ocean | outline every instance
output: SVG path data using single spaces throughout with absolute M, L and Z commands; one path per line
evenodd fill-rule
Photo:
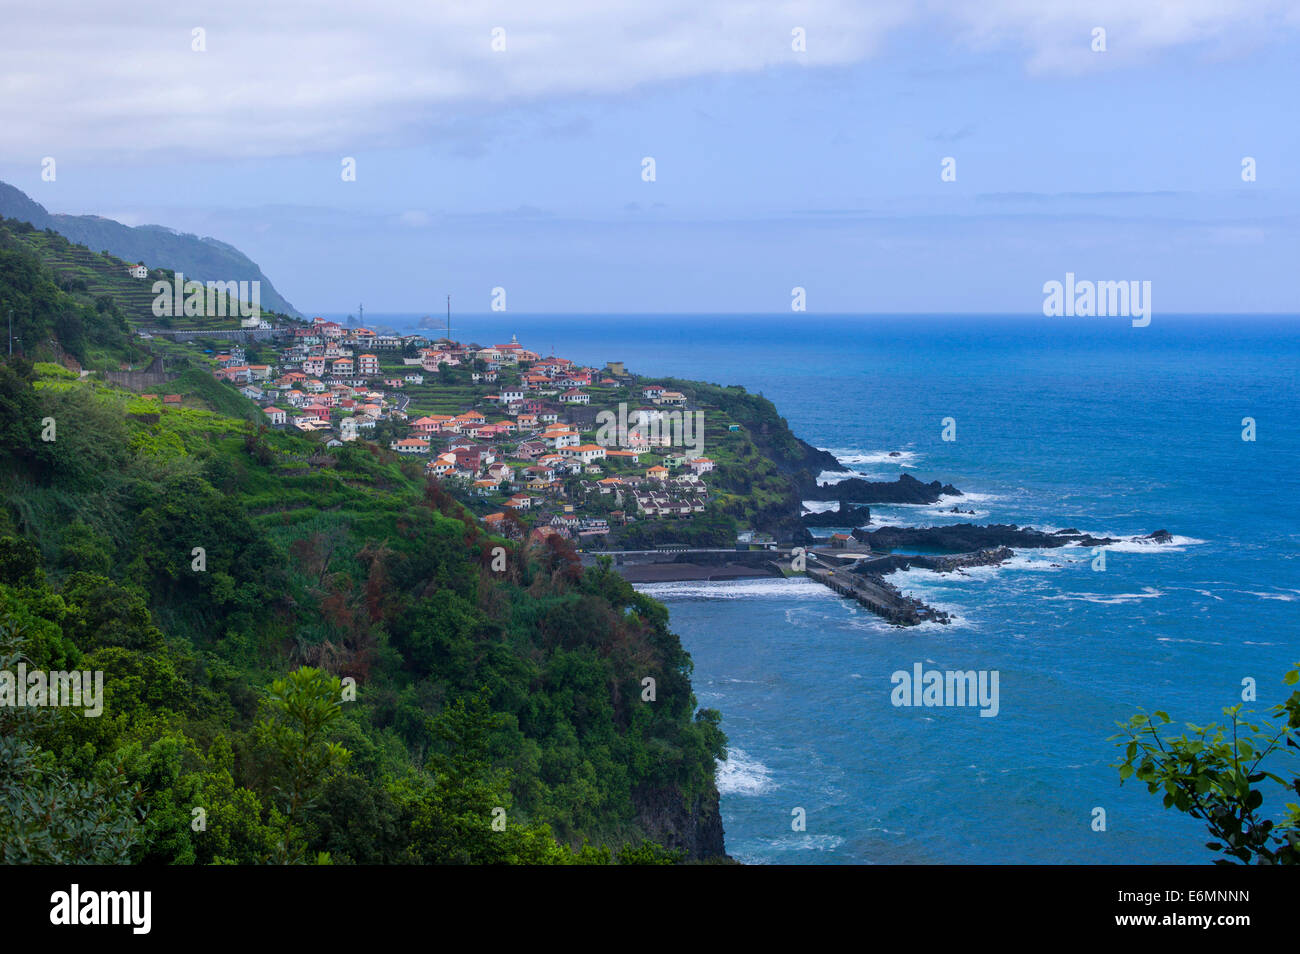
M 647 315 L 610 317 L 496 315 L 456 319 L 456 337 L 489 345 L 510 340 L 594 365 L 621 359 L 631 371 L 741 385 L 770 398 L 800 437 L 835 454 L 846 474 L 891 480 L 902 472 L 955 485 L 965 496 L 930 506 L 872 506 L 876 523 L 998 522 L 1129 537 L 1165 528 L 1176 538 L 1170 547 L 1123 544 L 1107 549 L 1105 571 L 1095 571 L 1090 550 L 1021 551 L 1006 565 L 947 576 L 911 570 L 889 579 L 956 618 L 954 623 L 897 630 L 815 583 L 800 579 L 658 584 L 641 587 L 669 606 L 673 627 L 694 658 L 697 701 L 721 711 L 730 754 L 718 771 L 728 852 L 746 863 L 1204 863 L 1212 859 L 1202 824 L 1164 807 L 1141 784 L 1118 782 L 1115 725 L 1143 707 L 1203 725 L 1240 700 L 1244 678 L 1257 681 L 1260 712 L 1286 695 L 1280 676 L 1300 659 L 1298 546 L 1300 322 L 1295 316 L 1154 316 L 1149 327 L 1133 328 L 1127 319 L 978 316 Z M 1000 711 L 988 719 L 975 708 L 895 707 L 890 675 L 919 663 L 927 669 L 997 671 Z M 369 323 L 410 329 L 415 316 L 367 315 Z M 1242 440 L 1244 418 L 1255 420 L 1256 440 Z M 955 421 L 955 440 L 943 441 L 944 418 Z

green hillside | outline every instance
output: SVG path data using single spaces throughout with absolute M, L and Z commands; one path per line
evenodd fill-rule
M 12 307 L 26 357 L 0 363 L 0 669 L 24 656 L 30 668 L 103 672 L 103 714 L 96 718 L 66 709 L 0 709 L 0 862 L 648 863 L 723 856 L 713 764 L 725 746 L 716 713 L 696 710 L 689 657 L 668 628 L 667 611 L 604 568 L 583 571 L 569 543 L 529 544 L 491 537 L 413 463 L 366 444 L 328 450 L 309 438 L 265 430 L 244 417 L 254 407 L 195 367 L 167 386 L 188 395 L 185 407 L 166 406 L 34 357 L 72 357 L 89 367 L 148 362 L 153 357 L 130 332 L 129 301 L 102 270 L 44 236 L 6 222 L 0 228 L 0 308 Z

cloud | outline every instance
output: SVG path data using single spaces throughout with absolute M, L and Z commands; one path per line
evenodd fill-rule
M 937 133 L 928 137 L 932 141 L 944 143 L 956 143 L 968 138 L 975 134 L 975 128 L 973 124 L 965 124 L 955 131 Z
M 1024 52 L 1029 73 L 1081 73 L 1110 66 L 1140 64 L 1163 49 L 1195 44 L 1206 45 L 1221 51 L 1267 41 L 1274 32 L 1300 30 L 1300 11 L 1291 0 L 1055 0 L 982 0 L 978 3 L 942 2 L 931 5 L 944 9 L 960 42 L 975 49 L 994 49 L 1010 45 Z M 1104 29 L 1106 52 L 1095 52 L 1092 47 L 1093 29 Z
M 90 0 L 54 0 L 10 8 L 0 43 L 0 160 L 37 162 L 41 156 L 214 159 L 356 151 L 423 142 L 501 108 L 568 97 L 618 95 L 647 85 L 792 65 L 811 67 L 851 64 L 872 56 L 899 31 L 912 27 L 976 50 L 1010 50 L 1033 72 L 1070 72 L 1136 62 L 1160 49 L 1199 42 L 1232 46 L 1264 41 L 1300 27 L 1300 13 L 1283 0 L 880 0 L 620 0 L 485 0 L 415 4 L 405 0 L 282 2 L 228 0 L 212 11 L 194 16 L 170 0 L 139 0 L 127 9 Z M 1105 57 L 1089 50 L 1090 29 L 1099 24 L 1109 31 Z M 791 30 L 806 31 L 807 52 L 792 51 Z M 551 130 L 558 137 L 583 133 L 580 122 Z M 202 29 L 204 51 L 193 50 L 195 29 Z M 505 49 L 493 50 L 493 30 L 499 28 Z

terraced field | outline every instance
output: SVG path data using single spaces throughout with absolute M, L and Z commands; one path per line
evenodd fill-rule
M 175 275 L 168 269 L 153 269 L 145 279 L 132 278 L 126 270 L 132 264 L 112 255 L 93 251 L 84 246 L 72 244 L 59 235 L 37 230 L 21 235 L 50 266 L 61 282 L 85 282 L 87 293 L 93 297 L 110 296 L 116 301 L 131 325 L 140 328 L 159 327 L 161 322 L 152 312 L 154 280 L 172 281 Z M 219 329 L 237 329 L 240 325 L 237 317 L 177 316 L 161 325 L 176 330 Z M 238 314 L 234 301 L 226 300 L 226 316 Z

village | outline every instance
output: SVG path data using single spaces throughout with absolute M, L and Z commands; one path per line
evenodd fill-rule
M 689 519 L 706 511 L 715 461 L 701 454 L 702 439 L 683 447 L 665 419 L 692 412 L 684 393 L 635 378 L 617 361 L 598 369 L 526 349 L 513 337 L 510 343 L 484 346 L 417 334 L 383 334 L 317 317 L 305 324 L 277 326 L 274 337 L 211 355 L 213 373 L 260 407 L 271 428 L 297 430 L 333 448 L 361 440 L 423 462 L 425 472 L 468 505 L 493 532 L 541 539 L 556 534 L 585 548 L 600 547 L 613 529 L 646 519 Z M 598 426 L 598 407 L 620 405 L 637 426 L 619 429 L 615 438 Z

